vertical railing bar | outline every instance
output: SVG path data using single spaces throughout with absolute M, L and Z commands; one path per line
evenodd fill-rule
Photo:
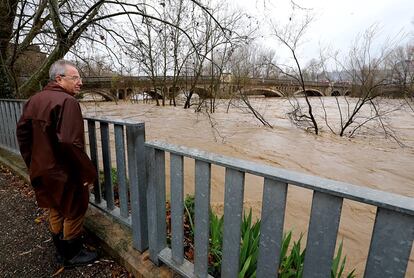
M 104 187 L 105 193 L 104 191 L 105 198 L 107 205 L 108 210 L 114 210 L 114 196 L 112 180 L 111 173 L 111 160 L 110 147 L 109 128 L 108 123 L 104 122 L 100 122 L 100 127 L 102 147 L 103 168 L 104 170 Z
M 10 122 L 9 129 L 10 145 L 10 149 L 14 150 L 15 148 L 14 132 L 13 131 L 14 121 L 13 104 L 11 101 L 8 101 L 9 117 Z
M 2 121 L 1 125 L 0 126 L 0 143 L 4 146 L 6 146 L 6 115 L 4 105 L 5 107 L 5 101 L 0 101 L 0 114 Z
M 15 101 L 12 103 L 13 105 L 14 119 L 13 124 L 13 134 L 15 150 L 19 150 L 19 147 L 16 134 L 16 126 L 19 119 L 20 114 L 18 110 L 18 102 Z
M 19 102 L 18 103 L 18 114 L 17 121 L 18 122 L 23 113 L 23 107 L 25 103 L 26 102 L 21 101 Z M 16 129 L 17 127 L 17 123 L 16 124 Z M 16 138 L 17 140 L 17 137 Z
M 135 248 L 141 252 L 144 252 L 148 247 L 148 225 L 149 215 L 147 215 L 147 173 L 146 164 L 151 162 L 149 159 L 146 163 L 145 133 L 145 124 L 140 124 L 138 125 L 127 125 L 126 129 L 128 160 L 129 187 L 130 191 L 131 213 L 133 236 L 133 244 Z
M 164 151 L 155 149 L 154 152 L 150 150 L 148 154 L 151 160 L 150 165 L 151 170 L 150 178 L 151 184 L 149 184 L 148 192 L 149 194 L 148 198 L 149 218 L 149 228 L 152 228 L 149 232 L 149 241 L 150 257 L 153 263 L 158 265 L 159 263 L 158 255 L 162 249 L 166 247 L 166 224 L 165 191 L 165 155 Z
M 9 145 L 10 149 L 14 149 L 15 148 L 14 143 L 13 124 L 13 117 L 12 104 L 9 100 L 7 103 L 8 105 L 8 109 L 9 127 Z
M 265 178 L 264 183 L 261 220 L 260 235 L 259 252 L 257 266 L 257 278 L 278 277 L 278 273 L 280 257 L 280 252 L 282 244 L 284 219 L 285 214 L 287 191 L 287 184 L 282 182 L 266 178 Z
M 178 264 L 182 264 L 184 260 L 184 244 L 183 246 L 184 236 L 183 227 L 184 223 L 183 219 L 184 213 L 184 204 L 183 195 L 184 197 L 183 184 L 184 180 L 183 179 L 183 156 L 170 153 L 170 174 L 171 184 L 170 188 L 171 194 L 171 225 L 172 239 L 171 243 L 172 249 L 172 259 Z
M 159 263 L 158 258 L 156 250 L 157 242 L 157 226 L 156 216 L 157 218 L 156 210 L 157 206 L 156 203 L 155 180 L 155 149 L 150 147 L 146 147 L 145 155 L 146 157 L 146 164 L 148 176 L 147 175 L 148 189 L 147 203 L 148 215 L 148 238 L 150 258 L 153 263 L 157 264 Z M 133 171 L 130 170 L 133 164 L 129 162 L 129 172 L 132 176 Z M 127 138 L 130 139 L 129 131 L 129 127 L 127 127 Z M 128 150 L 130 149 L 130 145 L 128 142 Z M 128 152 L 128 157 L 131 158 L 131 156 Z M 131 191 L 133 185 L 131 183 Z M 134 216 L 134 211 L 132 215 Z
M 126 177 L 126 169 L 125 154 L 124 131 L 123 125 L 115 124 L 114 127 L 115 138 L 116 158 L 117 171 L 118 183 L 118 189 L 120 205 L 120 213 L 121 217 L 127 218 L 129 214 L 128 207 L 128 191 Z
M 210 197 L 211 175 L 211 164 L 203 161 L 195 160 L 195 220 L 195 230 L 194 241 L 195 247 L 194 268 L 195 276 L 200 278 L 208 276 L 208 256 L 209 234 L 209 221 Z
M 14 104 L 11 100 L 9 103 L 10 113 L 10 118 L 11 122 L 10 129 L 11 149 L 15 150 L 16 148 L 17 150 L 17 141 L 15 135 L 15 126 L 16 122 L 15 117 Z
M 223 249 L 223 255 L 221 271 L 221 277 L 226 278 L 237 277 L 239 272 L 240 247 L 241 235 L 241 228 L 243 208 L 244 183 L 245 173 L 240 171 L 229 168 L 226 168 L 225 181 L 225 193 L 224 216 Z
M 7 136 L 6 146 L 10 149 L 12 149 L 12 136 L 11 125 L 12 125 L 10 109 L 10 102 L 6 102 L 5 104 L 6 118 L 6 138 Z
M 403 278 L 405 276 L 414 238 L 414 216 L 401 213 L 382 208 L 378 208 L 373 231 L 364 277 L 368 278 L 381 277 L 398 277 Z
M 100 204 L 102 200 L 102 194 L 101 187 L 99 179 L 99 164 L 97 147 L 96 126 L 95 121 L 90 119 L 87 120 L 88 126 L 88 130 L 89 144 L 90 150 L 91 160 L 95 167 L 98 174 L 98 178 L 96 180 L 94 184 L 94 201 L 96 204 Z
M 158 216 L 157 219 L 158 224 L 157 225 L 160 229 L 157 230 L 159 240 L 158 243 L 158 252 L 162 250 L 162 249 L 166 247 L 166 199 L 165 176 L 165 152 L 161 150 L 155 150 L 155 167 L 158 174 L 156 177 L 157 183 L 157 200 L 158 198 L 157 207 Z
M 313 196 L 310 220 L 304 264 L 303 277 L 329 277 L 331 274 L 331 268 L 334 255 L 341 212 L 343 199 L 339 197 L 316 191 L 314 191 Z

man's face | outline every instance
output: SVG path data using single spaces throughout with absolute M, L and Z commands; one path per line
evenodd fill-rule
M 71 66 L 66 66 L 65 74 L 63 75 L 56 76 L 56 82 L 69 93 L 74 95 L 78 93 L 79 93 L 80 89 L 82 85 L 82 79 L 81 79 L 78 71 L 75 67 Z

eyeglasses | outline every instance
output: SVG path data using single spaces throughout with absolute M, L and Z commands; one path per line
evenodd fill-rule
M 75 81 L 81 81 L 82 83 L 82 78 L 78 76 L 73 76 L 59 75 L 62 77 L 68 77 L 68 79 Z

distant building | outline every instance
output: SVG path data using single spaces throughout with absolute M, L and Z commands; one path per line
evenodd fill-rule
M 22 53 L 18 57 L 14 65 L 14 71 L 16 76 L 19 77 L 19 81 L 22 82 L 29 77 L 35 73 L 43 63 L 48 55 L 40 51 L 40 47 L 37 45 L 31 45 Z M 11 56 L 12 50 L 15 45 L 10 43 L 9 48 L 9 52 Z

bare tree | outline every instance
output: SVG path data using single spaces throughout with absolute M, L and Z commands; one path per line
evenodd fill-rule
M 293 79 L 300 85 L 306 104 L 306 108 L 303 108 L 301 104 L 295 96 L 291 96 L 290 100 L 293 110 L 288 114 L 291 120 L 297 125 L 307 129 L 312 128 L 315 134 L 319 134 L 319 127 L 314 115 L 313 108 L 309 96 L 308 96 L 301 64 L 297 55 L 298 48 L 305 33 L 312 21 L 312 17 L 307 11 L 302 19 L 301 17 L 297 23 L 296 15 L 292 14 L 288 23 L 284 25 L 271 22 L 272 31 L 272 35 L 282 43 L 291 53 L 295 66 L 281 65 L 274 65 L 277 67 L 287 76 Z M 292 1 L 292 5 L 297 8 L 303 9 L 299 7 Z
M 256 78 L 268 78 L 273 68 L 264 62 L 269 58 L 269 54 L 273 59 L 274 53 L 262 49 L 255 44 L 247 44 L 237 49 L 230 60 L 230 69 L 232 73 L 232 79 L 231 81 L 232 93 L 228 102 L 227 113 L 231 105 L 235 105 L 239 100 L 243 103 L 243 107 L 247 108 L 247 111 L 253 115 L 262 125 L 272 128 L 272 126 L 265 118 L 260 111 L 253 106 L 250 100 L 245 88 L 249 86 Z
M 341 119 L 339 135 L 344 136 L 346 131 L 350 128 L 349 136 L 353 136 L 357 130 L 373 119 L 377 119 L 381 122 L 383 114 L 378 112 L 381 110 L 377 106 L 381 104 L 373 100 L 384 95 L 387 84 L 388 86 L 387 77 L 389 72 L 386 66 L 386 62 L 389 56 L 392 52 L 393 46 L 392 44 L 382 46 L 380 50 L 375 54 L 373 43 L 378 30 L 376 26 L 372 26 L 365 31 L 361 36 L 357 37 L 354 45 L 351 49 L 347 60 L 343 63 L 338 61 L 346 73 L 352 81 L 353 85 L 353 94 L 357 97 L 357 101 L 351 106 L 347 105 L 346 113 L 341 113 L 340 105 L 337 105 L 341 115 Z M 367 105 L 371 106 L 371 110 L 375 111 L 374 116 L 369 116 L 363 120 L 359 118 L 362 114 L 362 108 Z
M 390 89 L 390 77 L 392 72 L 389 61 L 390 57 L 393 52 L 395 43 L 390 41 L 381 45 L 380 49 L 376 49 L 374 43 L 378 29 L 376 25 L 373 25 L 360 35 L 356 39 L 348 54 L 340 58 L 338 53 L 331 55 L 332 59 L 322 59 L 323 67 L 326 71 L 326 64 L 334 61 L 338 71 L 342 73 L 341 78 L 351 81 L 351 97 L 344 95 L 335 97 L 339 119 L 338 128 L 328 118 L 323 100 L 321 100 L 323 110 L 325 111 L 325 121 L 329 129 L 336 135 L 352 137 L 364 128 L 369 129 L 377 129 L 382 130 L 384 134 L 400 142 L 392 128 L 387 122 L 387 117 L 393 112 L 400 109 L 402 105 L 398 105 L 386 103 L 386 99 L 389 95 Z
M 117 53 L 113 52 L 110 46 L 100 39 L 105 35 L 111 36 L 118 40 L 126 40 L 115 27 L 116 21 L 111 20 L 123 16 L 133 16 L 137 25 L 146 25 L 145 21 L 139 19 L 146 18 L 172 25 L 156 15 L 147 13 L 145 9 L 149 4 L 115 0 L 99 0 L 91 2 L 79 0 L 67 0 L 63 1 L 51 0 L 22 0 L 18 1 L 3 0 L 0 7 L 1 12 L 0 21 L 1 30 L 0 41 L 0 66 L 2 73 L 1 93 L 6 92 L 11 92 L 15 95 L 26 96 L 37 90 L 41 81 L 47 78 L 47 71 L 53 62 L 63 57 L 74 48 L 75 44 L 99 44 L 101 48 L 105 48 L 113 55 L 117 57 Z M 14 71 L 14 65 L 18 58 L 32 45 L 38 45 L 47 56 L 32 76 L 26 80 L 19 80 Z M 206 7 L 195 0 L 188 0 L 203 13 L 212 16 Z M 220 24 L 213 19 L 214 24 Z M 10 47 L 13 42 L 15 47 Z
M 391 54 L 388 59 L 388 63 L 391 70 L 391 74 L 390 83 L 395 84 L 398 88 L 400 93 L 401 93 L 406 97 L 413 97 L 414 93 L 414 44 L 408 44 L 405 46 L 400 46 L 395 49 Z

